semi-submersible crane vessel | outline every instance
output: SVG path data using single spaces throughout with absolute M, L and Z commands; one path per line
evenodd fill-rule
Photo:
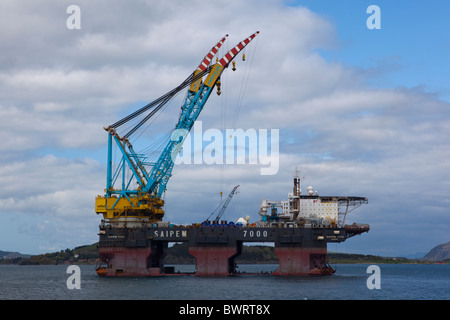
M 184 139 L 201 112 L 212 91 L 216 86 L 220 95 L 220 76 L 233 60 L 260 32 L 256 32 L 239 43 L 220 59 L 212 60 L 228 36 L 223 37 L 208 53 L 194 72 L 176 88 L 117 122 L 105 128 L 108 134 L 107 180 L 105 194 L 96 198 L 95 212 L 104 215 L 100 225 L 98 250 L 101 263 L 96 269 L 99 276 L 157 276 L 173 274 L 173 268 L 165 267 L 164 262 L 169 242 L 188 242 L 189 253 L 196 258 L 196 275 L 228 275 L 236 273 L 234 260 L 241 253 L 243 242 L 272 242 L 280 264 L 274 274 L 289 275 L 330 274 L 334 272 L 327 262 L 327 242 L 344 242 L 347 238 L 369 231 L 369 225 L 345 225 L 345 218 L 350 209 L 367 202 L 367 197 L 325 197 L 309 192 L 305 196 L 301 194 L 299 177 L 295 174 L 293 192 L 289 194 L 288 200 L 279 202 L 263 200 L 260 209 L 261 221 L 250 224 L 244 219 L 234 222 L 218 221 L 178 225 L 163 221 L 164 212 L 162 195 L 171 176 L 175 158 L 181 149 Z M 128 138 L 179 92 L 185 88 L 189 88 L 171 138 L 157 160 L 151 163 L 142 154 L 136 153 Z M 116 129 L 139 116 L 143 118 L 128 132 L 120 136 Z M 113 170 L 113 145 L 120 150 L 121 160 Z

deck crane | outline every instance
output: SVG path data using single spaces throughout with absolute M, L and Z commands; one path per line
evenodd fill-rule
M 219 221 L 226 209 L 232 198 L 236 192 L 239 186 L 238 184 L 237 186 L 235 186 L 229 194 L 227 198 L 221 208 L 219 212 L 214 220 L 215 223 L 219 222 Z M 209 217 L 206 221 L 208 222 L 209 221 Z M 215 212 L 213 212 L 210 216 L 214 213 Z
M 123 217 L 127 221 L 135 220 L 151 222 L 161 221 L 164 214 L 163 208 L 164 202 L 161 197 L 171 176 L 175 157 L 181 149 L 184 139 L 198 117 L 225 68 L 227 68 L 236 55 L 256 37 L 259 31 L 253 34 L 239 43 L 214 64 L 210 65 L 212 59 L 216 54 L 226 39 L 226 35 L 208 53 L 194 72 L 176 88 L 119 121 L 105 128 L 108 134 L 107 182 L 104 196 L 97 196 L 95 207 L 97 214 L 103 214 L 104 219 L 111 222 Z M 189 86 L 188 92 L 182 106 L 178 121 L 173 131 L 172 136 L 156 162 L 152 163 L 146 161 L 146 157 L 135 152 L 129 140 L 130 136 L 159 110 L 176 94 Z M 116 129 L 131 120 L 151 110 L 138 124 L 122 137 L 117 133 Z M 112 154 L 113 140 L 122 154 L 122 158 L 114 172 Z M 131 171 L 131 178 L 126 178 L 126 172 Z M 132 187 L 132 181 L 137 181 L 137 188 Z M 121 188 L 114 187 L 122 180 Z M 203 76 L 207 77 L 203 82 Z

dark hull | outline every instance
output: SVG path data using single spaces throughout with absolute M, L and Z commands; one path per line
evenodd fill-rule
M 153 276 L 174 275 L 173 268 L 164 267 L 164 259 L 166 255 L 169 242 L 188 242 L 190 254 L 196 258 L 196 276 L 224 276 L 236 274 L 234 259 L 241 254 L 243 242 L 268 242 L 274 245 L 276 254 L 279 260 L 279 268 L 272 274 L 281 276 L 304 275 L 325 275 L 334 273 L 327 260 L 327 242 L 344 242 L 347 238 L 369 231 L 368 225 L 339 228 L 300 228 L 280 227 L 262 228 L 221 225 L 219 226 L 180 226 L 159 228 L 151 227 L 127 228 L 107 227 L 100 233 L 99 250 L 99 255 L 103 265 L 96 270 L 100 276 Z

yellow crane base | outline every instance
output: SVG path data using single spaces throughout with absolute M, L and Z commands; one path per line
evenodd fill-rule
M 145 194 L 132 197 L 116 197 L 118 196 L 107 197 L 98 195 L 95 202 L 95 210 L 97 214 L 103 214 L 104 219 L 129 218 L 144 218 L 151 223 L 161 221 L 164 215 L 164 211 L 162 208 L 164 205 L 164 201 L 160 198 L 153 195 Z

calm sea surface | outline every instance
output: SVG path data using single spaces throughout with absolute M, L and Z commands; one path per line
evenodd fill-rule
M 366 283 L 371 273 L 367 273 L 368 265 L 360 264 L 351 265 L 335 265 L 336 272 L 333 276 L 317 277 L 286 277 L 262 275 L 246 275 L 223 277 L 174 276 L 143 278 L 113 278 L 97 277 L 93 265 L 81 265 L 81 289 L 68 289 L 66 283 L 71 274 L 66 273 L 68 265 L 44 266 L 30 266 L 0 265 L 0 299 L 37 300 L 51 300 L 70 299 L 81 300 L 114 299 L 183 300 L 340 300 L 450 300 L 450 265 L 401 265 L 379 264 L 380 270 L 381 288 L 369 290 Z M 238 268 L 243 272 L 270 272 L 275 270 L 278 265 L 242 265 Z M 185 271 L 193 271 L 194 266 L 176 266 L 176 270 Z

